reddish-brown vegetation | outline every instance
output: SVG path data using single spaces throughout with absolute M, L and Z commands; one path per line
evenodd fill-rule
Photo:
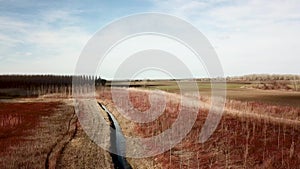
M 69 100 L 49 99 L 45 100 L 39 99 L 20 99 L 16 100 L 11 100 L 1 104 L 1 121 L 3 125 L 1 127 L 1 136 L 3 136 L 0 140 L 0 168 L 54 168 L 59 160 L 64 146 L 68 143 L 76 131 L 76 120 L 73 107 L 68 104 Z
M 32 129 L 38 125 L 41 117 L 51 115 L 57 107 L 62 104 L 59 102 L 41 102 L 23 103 L 0 103 L 0 138 L 1 142 L 0 151 L 4 153 L 6 149 L 15 144 L 17 144 L 23 141 L 23 136 L 28 134 L 29 130 Z
M 277 106 L 256 102 L 245 102 L 228 100 L 226 103 L 225 112 L 214 134 L 203 144 L 199 143 L 199 134 L 209 111 L 205 108 L 200 109 L 198 113 L 197 119 L 188 135 L 177 145 L 170 150 L 147 160 L 153 161 L 153 164 L 158 164 L 163 168 L 297 168 L 300 164 L 300 146 L 300 124 L 299 120 L 300 109 L 287 106 Z M 179 110 L 180 97 L 167 97 L 166 108 L 162 115 L 152 122 L 143 124 L 131 122 L 120 115 L 114 107 L 109 92 L 106 92 L 102 97 L 116 116 L 125 134 L 136 137 L 150 137 L 158 134 L 169 128 L 177 118 Z M 130 90 L 129 99 L 132 103 L 134 107 L 140 110 L 144 110 L 150 107 L 149 102 L 140 103 L 141 100 L 148 100 L 148 96 L 144 91 L 138 90 Z M 209 103 L 209 98 L 199 98 L 202 102 Z M 194 107 L 188 107 L 184 113 L 188 113 Z M 121 93 L 123 89 L 119 89 Z M 128 126 L 134 126 L 133 128 Z M 288 122 L 293 121 L 293 123 Z
M 300 157 L 298 153 L 300 151 L 299 142 L 300 133 L 299 126 L 297 126 L 269 123 L 263 120 L 262 121 L 254 120 L 250 118 L 241 118 L 233 117 L 230 115 L 224 115 L 217 129 L 207 142 L 203 144 L 198 142 L 201 127 L 204 122 L 207 111 L 201 111 L 193 128 L 186 138 L 178 145 L 173 148 L 169 151 L 154 158 L 160 163 L 162 163 L 163 168 L 244 168 L 294 168 L 300 165 Z

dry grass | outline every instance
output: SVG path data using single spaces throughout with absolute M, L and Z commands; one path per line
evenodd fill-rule
M 67 122 L 73 113 L 73 108 L 63 106 L 63 102 L 52 102 L 32 102 L 28 103 L 24 102 L 10 103 L 1 103 L 1 112 L 2 120 L 6 121 L 6 116 L 10 115 L 21 118 L 21 122 L 14 126 L 12 126 L 13 130 L 7 131 L 8 126 L 1 126 L 1 133 L 4 134 L 3 129 L 4 127 L 6 137 L 2 137 L 0 149 L 3 150 L 0 154 L 0 168 L 45 168 L 47 157 L 52 148 L 61 138 L 67 130 Z
M 105 124 L 94 123 L 96 118 L 89 115 L 96 115 L 92 113 L 100 113 L 103 118 L 108 121 L 107 114 L 100 109 L 97 103 L 93 101 L 86 99 L 88 100 L 80 100 L 79 103 L 81 106 L 77 107 L 80 109 L 78 115 L 80 120 L 77 124 L 78 128 L 76 134 L 72 140 L 66 146 L 63 151 L 58 167 L 61 168 L 98 168 L 100 169 L 105 168 L 109 169 L 114 167 L 112 161 L 112 159 L 109 152 L 105 150 L 101 147 L 96 144 L 88 135 L 93 134 L 99 132 L 97 136 L 101 136 L 102 138 L 97 137 L 93 139 L 102 140 L 106 148 L 110 147 L 109 129 L 109 125 L 105 127 Z M 92 128 L 87 128 L 89 124 Z M 83 123 L 85 126 L 81 126 Z M 105 136 L 105 138 L 102 137 Z
M 300 164 L 300 155 L 296 152 L 300 152 L 300 134 L 299 116 L 300 112 L 299 108 L 261 103 L 257 102 L 227 101 L 224 114 L 216 130 L 209 140 L 203 144 L 198 142 L 199 134 L 207 116 L 210 98 L 199 98 L 204 103 L 198 113 L 197 119 L 192 129 L 185 139 L 170 150 L 154 157 L 138 159 L 129 159 L 132 165 L 137 168 L 141 167 L 138 163 L 147 164 L 149 168 L 180 168 L 297 168 Z M 124 134 L 128 136 L 141 137 L 149 137 L 163 132 L 173 124 L 178 115 L 179 101 L 181 98 L 172 94 L 167 94 L 167 99 L 166 108 L 163 114 L 154 122 L 144 124 L 134 123 L 124 117 L 114 108 L 114 104 L 111 101 L 111 96 L 108 91 L 101 96 L 107 106 L 114 114 L 119 122 Z M 145 92 L 141 90 L 129 89 L 131 94 L 129 98 L 133 103 L 134 107 L 140 110 L 145 110 L 149 107 L 148 96 L 149 91 Z M 186 113 L 193 109 L 193 105 L 188 101 L 186 104 Z M 146 100 L 141 105 L 140 100 Z M 127 89 L 120 89 L 121 92 Z
M 66 99 L 56 99 L 47 97 L 49 98 L 42 98 L 32 99 L 32 98 L 12 100 L 0 103 L 0 168 L 112 168 L 112 164 L 110 154 L 99 147 L 93 142 L 89 138 L 84 132 L 77 120 L 75 113 L 74 115 L 73 101 Z
M 58 168 L 97 168 L 101 169 L 104 168 L 106 169 L 113 168 L 113 165 L 111 157 L 109 153 L 104 150 L 92 141 L 86 134 L 80 126 L 79 126 L 78 130 L 75 136 L 71 141 L 65 148 L 62 153 L 62 155 L 59 162 Z

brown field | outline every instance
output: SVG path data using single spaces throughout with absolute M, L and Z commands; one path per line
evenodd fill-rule
M 64 99 L 19 99 L 2 102 L 0 102 L 0 168 L 96 168 L 112 168 L 112 165 L 109 153 L 108 153 L 100 148 L 88 138 L 80 126 L 74 113 L 74 109 L 72 105 L 72 100 Z
M 208 141 L 201 145 L 198 140 L 200 131 L 208 112 L 208 107 L 203 107 L 199 110 L 196 122 L 187 137 L 170 150 L 164 153 L 150 158 L 132 159 L 129 160 L 133 166 L 140 168 L 140 164 L 147 166 L 157 166 L 154 168 L 297 168 L 300 164 L 300 149 L 299 145 L 300 131 L 300 123 L 299 118 L 300 114 L 300 110 L 298 106 L 287 106 L 283 104 L 268 104 L 268 102 L 258 100 L 254 101 L 247 101 L 240 99 L 243 101 L 231 100 L 227 100 L 224 114 L 218 127 Z M 145 124 L 134 123 L 127 119 L 118 112 L 112 102 L 109 91 L 101 96 L 103 102 L 114 114 L 118 120 L 122 128 L 125 135 L 133 137 L 150 137 L 158 134 L 171 127 L 177 117 L 180 98 L 172 94 L 167 100 L 165 112 L 156 121 Z M 147 110 L 150 107 L 148 99 L 149 92 L 141 90 L 134 90 L 130 90 L 129 98 L 135 108 L 141 111 Z M 209 97 L 203 96 L 198 100 L 209 104 Z M 187 113 L 194 107 L 188 107 L 185 113 Z M 118 89 L 122 92 L 127 89 Z
M 160 81 L 142 81 L 132 82 L 132 88 L 116 88 L 120 94 L 129 90 L 129 99 L 135 109 L 141 111 L 145 111 L 151 108 L 149 96 L 157 90 L 167 91 L 164 94 L 166 106 L 162 113 L 154 121 L 146 123 L 134 123 L 117 111 L 116 106 L 112 101 L 109 83 L 104 87 L 97 88 L 97 100 L 108 108 L 118 121 L 124 135 L 132 137 L 151 137 L 159 134 L 170 128 L 177 118 L 179 110 L 183 107 L 183 114 L 188 114 L 197 107 L 195 103 L 201 103 L 196 120 L 187 136 L 177 145 L 163 153 L 149 158 L 126 158 L 132 168 L 164 168 L 168 169 L 179 168 L 283 168 L 297 169 L 300 165 L 300 96 L 299 87 L 285 89 L 272 87 L 268 88 L 256 88 L 262 82 L 227 82 L 227 98 L 222 118 L 217 128 L 211 137 L 203 144 L 198 141 L 201 129 L 207 117 L 211 99 L 211 87 L 208 81 L 197 81 L 201 97 L 197 98 L 193 96 L 194 91 L 190 90 L 188 94 L 183 97 L 179 96 L 179 89 L 175 81 Z M 107 151 L 98 146 L 95 142 L 88 137 L 78 120 L 74 110 L 73 100 L 70 96 L 70 86 L 61 88 L 50 86 L 49 89 L 38 87 L 38 93 L 33 89 L 28 93 L 22 89 L 22 93 L 15 89 L 11 90 L 6 88 L 0 91 L 0 168 L 114 168 L 113 156 Z M 109 117 L 96 103 L 89 100 L 83 104 L 92 108 L 91 110 L 99 112 L 110 125 Z M 155 99 L 154 111 L 158 111 L 163 102 L 159 97 Z M 107 133 L 107 146 L 110 146 L 111 134 Z M 168 140 L 157 140 L 156 144 L 168 143 Z M 132 109 L 126 109 L 126 115 L 132 115 Z M 105 133 L 109 131 L 101 125 L 101 132 Z M 191 123 L 187 118 L 185 123 Z M 120 81 L 118 87 L 123 86 Z M 179 105 L 182 100 L 184 105 Z M 175 134 L 180 134 L 180 129 Z
M 300 84 L 298 80 L 295 88 L 293 82 L 294 81 L 287 81 L 283 80 L 275 81 L 264 81 L 232 80 L 228 80 L 226 84 L 227 99 L 233 100 L 248 101 L 258 101 L 261 103 L 265 103 L 273 105 L 280 105 L 287 106 L 300 107 L 300 102 L 299 104 L 300 96 Z M 179 93 L 180 89 L 176 81 L 172 80 L 158 80 L 156 81 L 134 81 L 130 83 L 131 86 L 145 89 L 150 90 L 161 90 L 166 91 L 172 93 Z M 211 85 L 209 81 L 204 81 L 196 80 L 197 85 L 198 83 L 199 93 L 203 96 L 211 97 Z M 284 88 L 280 89 L 264 89 L 266 90 L 256 88 L 256 86 L 267 83 L 276 83 L 274 82 L 281 83 L 286 83 L 287 86 L 291 86 L 289 91 Z M 127 84 L 123 81 L 113 83 L 118 87 Z M 178 81 L 183 84 L 187 84 L 186 88 L 190 82 L 189 80 Z M 110 87 L 110 83 L 108 83 L 107 89 Z M 196 91 L 190 90 L 191 94 Z M 218 88 L 218 83 L 216 83 L 216 87 Z

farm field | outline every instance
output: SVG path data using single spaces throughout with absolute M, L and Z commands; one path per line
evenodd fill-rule
M 129 159 L 132 165 L 139 169 L 139 164 L 143 164 L 146 166 L 155 166 L 155 168 L 297 168 L 300 164 L 299 148 L 300 128 L 300 123 L 299 119 L 300 113 L 300 96 L 299 92 L 276 90 L 265 90 L 241 88 L 244 84 L 230 84 L 226 86 L 228 94 L 223 116 L 216 130 L 209 140 L 202 145 L 198 140 L 200 132 L 208 113 L 209 106 L 201 107 L 199 111 L 195 122 L 192 129 L 184 139 L 177 145 L 170 150 L 162 154 L 153 157 L 136 159 Z M 167 97 L 166 107 L 162 115 L 154 122 L 144 124 L 134 123 L 127 119 L 119 112 L 112 100 L 109 90 L 100 95 L 101 100 L 114 114 L 118 120 L 122 128 L 125 135 L 132 137 L 152 137 L 161 133 L 171 127 L 177 117 L 180 100 L 176 87 L 157 84 L 153 83 L 149 86 L 145 85 L 137 89 L 132 89 L 118 88 L 119 92 L 129 92 L 129 99 L 135 108 L 141 111 L 145 111 L 151 107 L 148 97 L 154 89 L 159 89 L 174 93 L 172 94 L 165 93 Z M 198 100 L 209 105 L 210 97 L 210 93 L 206 91 L 202 92 L 200 87 L 201 98 Z M 189 113 L 189 109 L 194 109 L 188 106 L 185 113 Z M 158 140 L 157 145 L 163 140 Z
M 264 90 L 253 87 L 257 83 L 231 81 L 227 83 L 227 98 L 221 120 L 211 137 L 204 143 L 199 143 L 199 135 L 209 112 L 211 97 L 211 85 L 207 82 L 197 81 L 201 97 L 194 97 L 192 89 L 184 96 L 179 96 L 179 89 L 175 81 L 170 80 L 144 81 L 132 82 L 131 87 L 124 87 L 121 81 L 112 87 L 117 91 L 117 98 L 122 100 L 121 94 L 129 93 L 128 99 L 132 105 L 131 109 L 126 108 L 126 102 L 122 102 L 121 106 L 127 115 L 133 114 L 134 109 L 143 112 L 153 108 L 154 112 L 159 111 L 165 102 L 164 110 L 155 120 L 144 123 L 133 122 L 121 113 L 112 99 L 111 86 L 109 82 L 104 86 L 96 85 L 96 99 L 88 98 L 84 101 L 79 103 L 84 108 L 104 118 L 111 127 L 113 122 L 98 103 L 106 107 L 115 118 L 124 136 L 144 138 L 156 136 L 173 127 L 181 109 L 186 118 L 185 123 L 191 125 L 191 129 L 183 139 L 172 148 L 153 156 L 136 158 L 128 157 L 126 159 L 131 168 L 138 169 L 143 168 L 147 169 L 156 168 L 168 169 L 179 168 L 275 168 L 287 168 L 296 169 L 300 164 L 300 95 L 299 91 L 280 89 Z M 46 85 L 27 88 L 17 88 L 12 89 L 6 88 L 1 89 L 2 95 L 0 102 L 0 168 L 120 168 L 116 161 L 118 157 L 99 147 L 95 141 L 90 139 L 81 122 L 92 124 L 98 124 L 95 117 L 86 118 L 88 114 L 75 114 L 76 103 L 72 97 L 68 81 L 67 85 L 61 86 Z M 115 142 L 112 132 L 102 124 L 99 127 L 101 133 L 105 133 L 106 147 L 112 147 Z M 156 140 L 154 145 L 168 145 L 171 140 Z M 193 110 L 197 110 L 194 121 L 189 118 Z M 88 85 L 78 91 L 85 92 L 91 91 Z M 154 114 L 137 114 L 137 117 L 151 116 Z M 174 136 L 181 135 L 181 130 L 176 130 Z M 154 104 L 149 101 L 150 96 L 155 98 Z M 135 151 L 128 146 L 125 151 L 130 152 Z M 95 132 L 92 127 L 88 132 Z M 85 122 L 77 119 L 88 119 Z M 145 143 L 155 147 L 152 143 Z M 20 95 L 17 91 L 23 91 Z M 152 151 L 157 151 L 154 147 Z
M 77 120 L 73 106 L 73 101 L 69 99 L 43 98 L 28 98 L 24 99 L 3 100 L 0 102 L 0 168 L 98 168 L 113 168 L 110 156 L 110 154 L 100 148 L 87 137 Z
M 228 81 L 226 84 L 226 93 L 227 99 L 239 100 L 244 101 L 258 101 L 262 103 L 267 103 L 271 104 L 287 106 L 300 107 L 299 101 L 300 99 L 300 92 L 295 92 L 292 90 L 263 90 L 252 88 L 253 82 L 249 81 Z M 130 85 L 150 90 L 161 90 L 166 91 L 172 93 L 179 93 L 180 90 L 176 81 L 158 80 L 160 81 L 145 81 L 131 82 Z M 211 86 L 210 82 L 201 82 L 197 81 L 198 86 L 200 95 L 205 96 L 211 96 Z M 115 82 L 115 85 L 120 86 L 127 83 L 121 82 Z M 191 83 L 187 80 L 179 83 Z M 298 88 L 300 88 L 300 84 L 298 84 Z M 218 84 L 216 84 L 216 85 L 218 89 Z M 191 91 L 192 94 L 195 91 Z

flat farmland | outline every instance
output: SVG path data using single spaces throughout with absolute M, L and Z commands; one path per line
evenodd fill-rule
M 73 101 L 69 99 L 57 99 L 28 98 L 24 99 L 19 99 L 7 100 L 0 102 L 0 168 L 113 168 L 113 165 L 111 161 L 110 154 L 103 150 L 90 140 L 81 127 L 74 112 Z
M 287 82 L 264 82 L 241 82 L 229 81 L 226 86 L 227 95 L 221 119 L 212 135 L 203 143 L 199 143 L 199 137 L 209 113 L 211 102 L 211 84 L 206 81 L 196 81 L 198 91 L 190 88 L 190 80 L 180 80 L 188 90 L 182 97 L 177 82 L 173 80 L 164 80 L 132 81 L 128 87 L 125 81 L 116 81 L 112 87 L 110 81 L 105 85 L 101 83 L 96 84 L 96 99 L 91 97 L 92 82 L 89 78 L 86 85 L 78 86 L 81 101 L 76 101 L 72 96 L 70 83 L 66 86 L 44 84 L 35 86 L 0 90 L 0 118 L 0 168 L 122 168 L 124 162 L 128 168 L 143 169 L 160 168 L 164 169 L 183 168 L 262 168 L 298 168 L 300 164 L 300 116 L 300 92 Z M 172 139 L 162 139 L 158 138 L 153 142 L 142 142 L 150 147 L 149 152 L 160 152 L 152 156 L 146 157 L 141 156 L 122 158 L 109 152 L 113 148 L 120 148 L 116 133 L 111 129 L 117 127 L 124 136 L 136 138 L 149 138 L 160 135 L 173 128 L 179 116 L 179 112 L 182 112 L 183 121 L 178 128 L 171 133 L 175 138 L 179 138 L 184 133 L 184 138 L 171 147 Z M 97 145 L 96 141 L 90 138 L 91 134 L 95 136 L 99 136 L 98 141 L 105 141 L 106 150 Z M 125 141 L 126 153 L 134 152 L 138 150 Z M 192 126 L 185 134 L 181 127 L 188 124 Z M 150 117 L 154 119 L 144 122 L 135 121 L 127 117 L 132 117 L 142 121 Z M 97 117 L 104 118 L 105 124 L 101 124 L 97 121 Z M 111 88 L 115 89 L 116 95 L 112 98 Z M 217 83 L 215 88 L 219 89 L 221 85 Z M 199 92 L 200 96 L 196 96 L 194 92 Z M 93 124 L 87 127 L 83 124 Z M 115 101 L 119 101 L 118 106 Z
M 212 136 L 203 144 L 199 142 L 199 134 L 208 114 L 210 102 L 210 97 L 202 95 L 197 101 L 201 102 L 203 106 L 199 110 L 196 120 L 191 130 L 181 142 L 169 150 L 161 154 L 152 157 L 135 159 L 131 157 L 129 160 L 134 168 L 140 168 L 141 163 L 146 168 L 150 166 L 156 166 L 153 168 L 257 168 L 297 168 L 300 164 L 299 148 L 300 128 L 300 123 L 299 119 L 300 113 L 299 104 L 299 100 L 296 99 L 295 105 L 291 106 L 284 104 L 278 103 L 278 100 L 269 102 L 268 99 L 261 101 L 256 94 L 254 99 L 245 100 L 240 97 L 237 99 L 228 99 L 225 104 L 224 113 L 221 120 Z M 118 111 L 113 101 L 109 91 L 104 91 L 100 96 L 101 100 L 115 116 L 119 122 L 124 134 L 130 137 L 152 137 L 162 133 L 173 126 L 172 125 L 177 119 L 181 101 L 185 99 L 174 93 L 165 93 L 166 101 L 166 106 L 163 112 L 155 121 L 147 123 L 136 123 L 131 121 Z M 133 105 L 132 109 L 136 109 L 142 112 L 150 108 L 149 94 L 153 94 L 153 90 L 117 88 L 119 93 L 129 92 L 129 99 Z M 190 102 L 183 103 L 185 113 L 187 114 L 196 107 L 191 106 Z M 267 97 L 277 97 L 274 93 L 282 91 L 266 91 L 259 94 L 262 96 L 272 92 Z M 168 140 L 157 140 L 156 144 L 162 144 L 162 142 L 168 142 Z M 130 114 L 134 110 L 127 110 L 126 115 Z M 282 97 L 288 92 L 283 91 Z M 251 90 L 260 91 L 255 89 L 249 89 L 249 94 Z M 290 100 L 285 100 L 286 104 Z
M 285 90 L 261 90 L 253 88 L 253 82 L 235 81 L 227 81 L 226 84 L 226 93 L 227 99 L 235 100 L 248 101 L 258 101 L 262 103 L 266 103 L 271 104 L 287 106 L 300 107 L 300 102 L 299 104 L 300 96 L 300 91 L 296 92 L 292 90 L 291 91 Z M 130 85 L 149 90 L 161 90 L 166 91 L 172 93 L 180 93 L 180 87 L 176 81 L 164 80 L 158 80 L 156 81 L 134 81 L 130 83 Z M 202 96 L 206 96 L 211 97 L 211 91 L 212 87 L 210 82 L 206 82 L 196 81 L 199 90 L 198 91 Z M 188 80 L 178 81 L 183 84 L 186 90 L 188 91 L 189 84 L 192 83 Z M 127 83 L 123 82 L 115 82 L 115 86 L 121 86 Z M 216 90 L 220 86 L 216 81 Z M 188 92 L 192 93 L 195 92 L 193 88 Z M 259 82 L 255 82 L 255 84 Z

